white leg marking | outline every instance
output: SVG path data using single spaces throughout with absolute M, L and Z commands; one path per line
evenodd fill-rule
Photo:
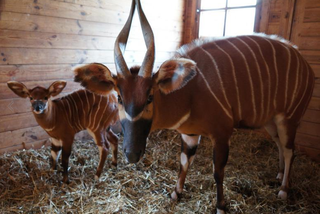
M 187 155 L 182 152 L 181 155 L 181 164 L 182 166 L 184 171 L 186 171 L 188 167 L 189 163 L 188 165 L 188 160 Z
M 276 179 L 277 179 L 282 182 L 283 178 L 283 173 L 279 172 L 277 175 Z
M 283 151 L 282 146 L 279 139 L 278 134 L 277 128 L 274 122 L 273 121 L 269 121 L 264 127 L 272 138 L 273 141 L 277 144 L 279 152 L 279 166 L 280 170 L 283 170 L 284 168 L 284 164 Z M 283 175 L 284 174 L 279 172 L 277 176 L 277 180 L 278 179 L 282 181 Z M 280 175 L 281 173 L 282 175 L 282 176 Z
M 232 43 L 228 40 L 224 40 L 226 41 L 231 45 L 233 46 L 236 51 L 237 49 L 237 51 L 242 57 L 245 63 L 249 79 L 249 83 L 251 88 L 251 92 L 253 108 L 253 121 L 256 121 L 257 114 L 256 110 L 255 99 L 255 95 L 253 85 L 253 81 L 251 75 L 250 69 L 246 58 L 244 54 L 240 51 L 238 47 L 237 47 Z
M 193 147 L 199 144 L 200 142 L 200 135 L 194 136 L 190 136 L 183 134 L 181 136 L 183 140 L 189 147 Z
M 217 208 L 217 214 L 225 214 L 225 211 Z
M 288 149 L 287 150 L 286 145 L 288 142 L 288 137 L 286 133 L 287 131 L 286 127 L 283 124 L 284 116 L 282 115 L 277 115 L 275 118 L 275 123 L 276 123 L 279 136 L 281 145 L 282 145 L 284 160 L 285 166 L 284 170 L 284 174 L 282 182 L 282 186 L 285 187 L 289 186 L 288 185 L 289 177 L 289 173 L 291 161 L 293 155 L 293 151 L 292 149 Z M 278 197 L 284 200 L 287 198 L 287 194 L 285 191 L 281 190 L 278 195 Z

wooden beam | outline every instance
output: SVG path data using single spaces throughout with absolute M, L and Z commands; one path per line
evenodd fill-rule
M 183 44 L 185 44 L 192 42 L 194 39 L 198 38 L 199 20 L 199 14 L 197 11 L 200 7 L 200 0 L 185 0 L 185 9 L 183 33 L 183 40 L 182 38 Z

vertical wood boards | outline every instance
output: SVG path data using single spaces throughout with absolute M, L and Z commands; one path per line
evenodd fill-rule
M 38 85 L 49 86 L 53 81 L 64 79 L 68 82 L 64 95 L 80 88 L 78 84 L 73 82 L 73 71 L 75 67 L 88 63 L 97 62 L 105 64 L 114 74 L 115 70 L 113 55 L 114 42 L 127 19 L 131 5 L 131 0 L 110 0 L 106 1 L 94 0 L 43 0 L 39 1 L 29 0 L 1 0 L 0 7 L 0 131 L 0 152 L 33 147 L 41 147 L 48 137 L 46 133 L 37 125 L 30 110 L 30 104 L 28 100 L 19 98 L 7 88 L 6 82 L 11 80 L 22 81 L 30 88 Z M 183 30 L 184 0 L 170 0 L 156 1 L 142 0 L 141 4 L 154 31 L 156 47 L 156 57 L 154 71 L 166 60 L 171 57 L 180 44 Z M 146 50 L 138 17 L 135 14 L 125 56 L 129 66 L 141 64 Z

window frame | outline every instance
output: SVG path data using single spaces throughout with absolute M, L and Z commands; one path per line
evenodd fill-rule
M 227 10 L 231 9 L 246 8 L 252 8 L 254 7 L 250 6 L 227 7 L 228 1 L 229 0 L 226 0 L 226 7 L 213 9 L 203 9 L 201 10 L 201 0 L 185 0 L 185 20 L 184 27 L 183 44 L 189 43 L 195 39 L 199 38 L 200 16 L 201 11 L 206 11 L 223 10 L 224 8 L 225 12 L 224 25 L 223 35 L 225 35 L 226 24 Z M 254 24 L 254 32 L 258 32 L 260 27 L 261 13 L 262 4 L 262 0 L 257 0 L 256 7 L 255 19 Z

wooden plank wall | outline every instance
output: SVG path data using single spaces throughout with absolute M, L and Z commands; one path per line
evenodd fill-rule
M 312 99 L 298 131 L 296 141 L 296 145 L 298 149 L 306 153 L 314 159 L 320 162 L 320 14 L 320 0 L 267 0 L 263 2 L 261 21 L 260 24 L 260 31 L 269 34 L 277 34 L 291 41 L 298 46 L 301 53 L 310 64 L 315 73 L 316 81 Z
M 22 81 L 29 87 L 40 85 L 48 87 L 54 80 L 63 79 L 69 81 L 63 93 L 68 93 L 80 88 L 78 84 L 72 81 L 72 70 L 77 66 L 92 62 L 97 62 L 105 64 L 114 72 L 113 49 L 115 39 L 125 23 L 131 6 L 131 0 L 110 0 L 106 1 L 94 0 L 0 0 L 0 153 L 13 150 L 41 146 L 48 138 L 47 134 L 38 126 L 30 110 L 29 100 L 19 98 L 7 88 L 6 82 L 10 80 Z M 142 5 L 155 34 L 156 50 L 156 64 L 155 69 L 164 61 L 169 58 L 180 44 L 183 28 L 184 0 L 170 0 L 154 1 L 142 0 Z M 146 50 L 137 16 L 135 16 L 125 56 L 128 66 L 141 64 Z

